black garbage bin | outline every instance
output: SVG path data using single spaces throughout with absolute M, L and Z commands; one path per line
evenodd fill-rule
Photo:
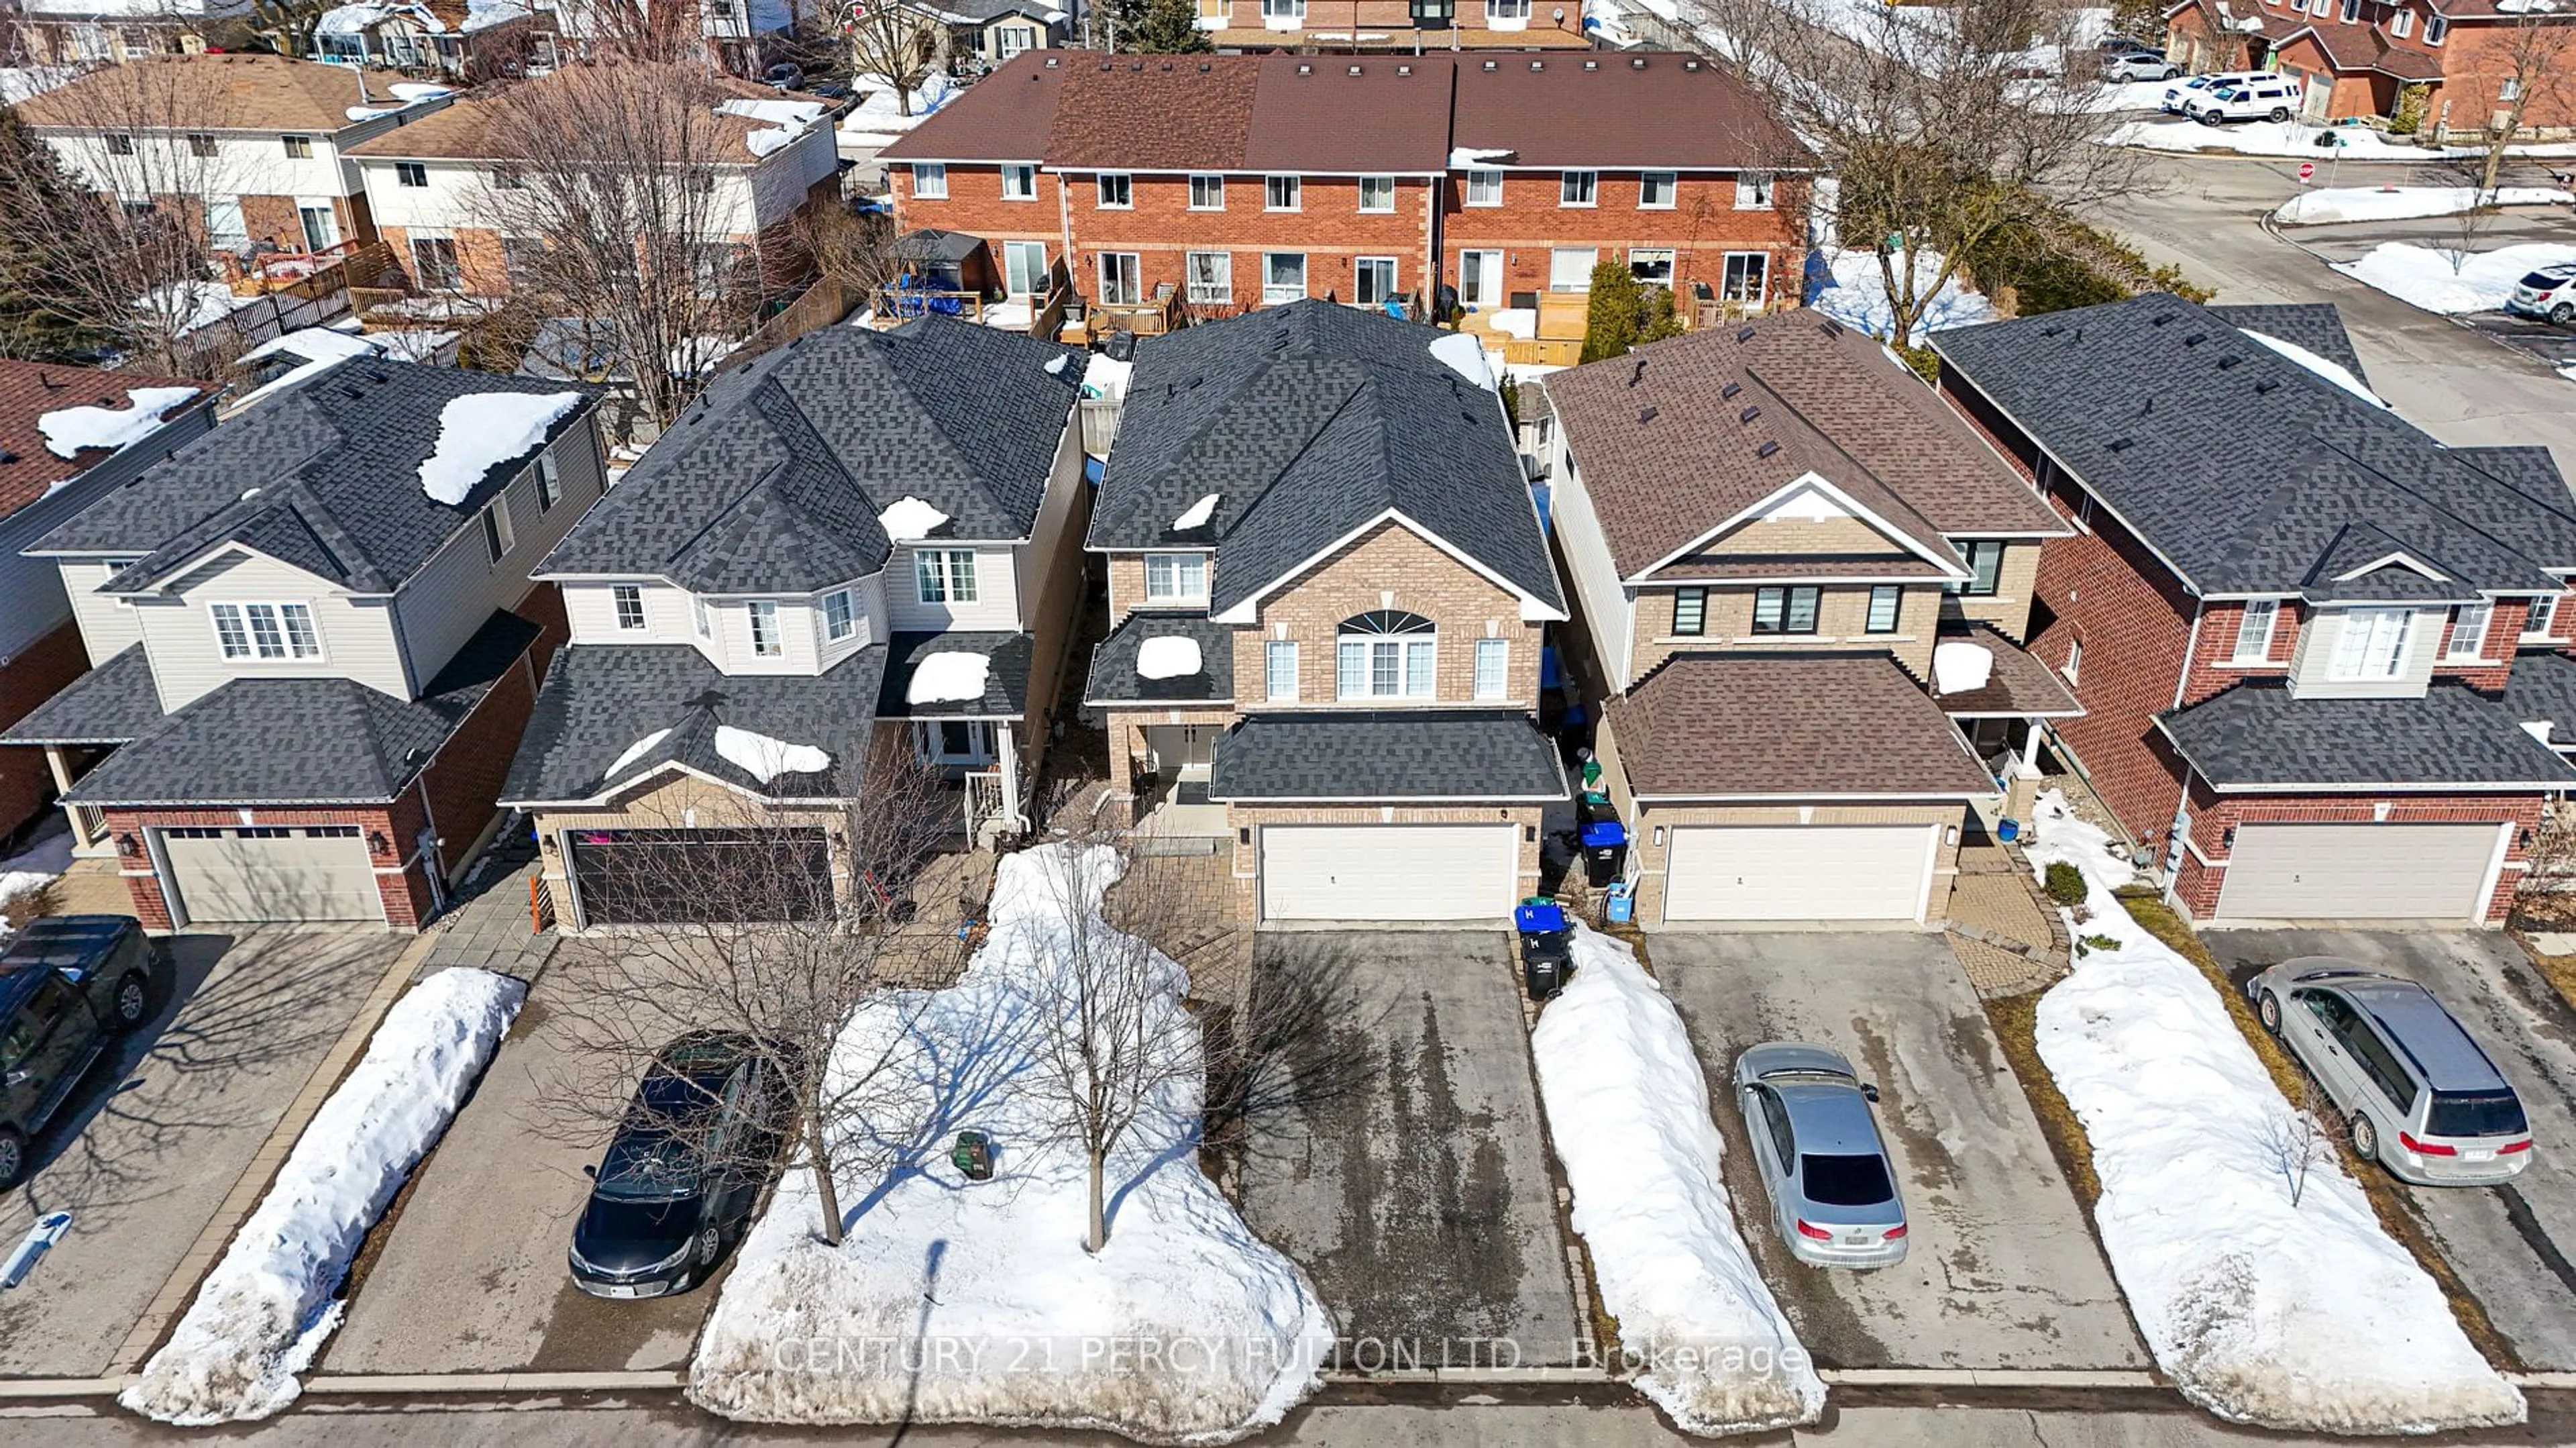
M 1527 990 L 1533 1000 L 1544 1001 L 1562 990 L 1571 972 L 1571 932 L 1563 910 L 1555 901 L 1541 896 L 1523 901 L 1514 911 Z
M 1619 878 L 1628 841 L 1624 825 L 1614 818 L 1604 818 L 1584 825 L 1579 835 L 1588 883 L 1595 888 L 1605 888 Z

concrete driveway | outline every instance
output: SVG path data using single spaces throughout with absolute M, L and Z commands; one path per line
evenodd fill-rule
M 591 1190 L 582 1168 L 597 1161 L 611 1129 L 588 1113 L 605 1085 L 580 1068 L 571 1020 L 550 988 L 560 976 L 542 976 L 482 1081 L 420 1173 L 382 1252 L 364 1278 L 322 1360 L 322 1370 L 338 1373 L 619 1370 L 661 1369 L 682 1366 L 730 1268 L 730 1259 L 709 1282 L 675 1297 L 616 1303 L 590 1298 L 573 1287 L 565 1261 L 574 1224 Z
M 185 935 L 172 938 L 173 979 L 159 983 L 156 1014 L 113 1058 L 98 1062 L 61 1116 L 33 1143 L 38 1172 L 0 1201 L 0 1243 L 12 1247 L 36 1217 L 58 1209 L 73 1212 L 73 1228 L 21 1287 L 0 1296 L 0 1375 L 85 1376 L 108 1371 L 129 1330 L 143 1314 L 408 939 L 382 933 L 258 931 L 239 936 Z
M 1329 1038 L 1307 1047 L 1354 1066 L 1349 1090 L 1267 1124 L 1247 1156 L 1242 1187 L 1243 1212 L 1253 1229 L 1305 1267 L 1336 1316 L 1349 1362 L 1373 1367 L 1398 1344 L 1426 1365 L 1548 1364 L 1572 1361 L 1577 1320 L 1509 937 L 1500 932 L 1263 933 L 1256 942 L 1256 968 L 1348 985 L 1357 1003 L 1335 1013 Z
M 2528 1368 L 2576 1371 L 2576 1148 L 2576 1016 L 2542 979 L 2514 940 L 2498 932 L 2220 931 L 2203 936 L 2215 956 L 2238 982 L 2281 960 L 2307 955 L 2337 955 L 2425 985 L 2482 1045 L 2521 1097 L 2537 1143 L 2530 1166 L 2511 1184 L 2493 1188 L 2400 1188 L 2411 1194 L 2445 1257 Z
M 1728 1150 L 1727 1179 L 1740 1225 L 1808 1350 L 1826 1366 L 2109 1369 L 2145 1366 L 2145 1355 L 2103 1256 L 1963 973 L 1939 936 L 1856 932 L 1779 934 L 1657 934 L 1648 941 L 1655 970 L 1691 1028 Z M 1911 1249 L 1898 1267 L 1865 1272 L 1817 1269 L 1795 1262 L 1768 1224 L 1769 1201 L 1755 1171 L 1730 1082 L 1734 1058 L 1746 1046 L 1770 1039 L 1800 1039 L 1838 1049 L 1883 1093 L 1877 1112 L 1908 1208 Z

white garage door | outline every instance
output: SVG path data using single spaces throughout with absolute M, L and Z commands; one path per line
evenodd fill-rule
M 1677 827 L 1672 830 L 1664 915 L 1667 920 L 1919 920 L 1924 913 L 1930 860 L 1940 829 L 1930 825 L 1877 826 Z
M 1518 825 L 1454 825 L 1266 826 L 1260 830 L 1262 917 L 1269 920 L 1426 921 L 1507 919 L 1518 881 L 1519 831 Z
M 2482 893 L 2499 839 L 2499 824 L 2250 824 L 2237 827 L 2216 912 L 2219 917 L 2237 919 L 2470 919 L 2484 916 Z
M 354 826 L 163 830 L 160 841 L 186 917 L 191 923 L 381 919 L 382 905 L 375 874 L 363 840 Z

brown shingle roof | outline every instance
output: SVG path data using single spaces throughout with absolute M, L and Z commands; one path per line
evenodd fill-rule
M 1718 655 L 1678 654 L 1605 708 L 1630 786 L 1639 796 L 1802 795 L 1954 796 L 1992 794 L 1995 787 L 1954 726 L 1927 694 L 1885 654 Z
M 1736 326 L 1702 330 L 1549 376 L 1544 382 L 1622 576 L 1641 572 L 1812 471 L 1929 552 L 1947 558 L 1944 535 L 2065 534 L 2066 525 L 1995 452 L 1876 340 L 1802 308 Z
M 1971 620 L 1944 620 L 1938 627 L 1937 644 L 1968 643 L 1985 648 L 1994 660 L 1986 684 L 1975 690 L 1934 695 L 1942 711 L 1954 717 L 2043 715 L 2069 718 L 2086 712 L 2055 670 L 2017 645 L 1989 623 Z
M 497 90 L 490 94 L 469 94 L 446 108 L 347 149 L 349 155 L 362 157 L 508 161 L 527 158 L 528 142 L 513 124 L 511 111 Z M 804 101 L 823 105 L 826 114 L 815 125 L 830 125 L 833 102 L 824 97 L 778 90 L 769 86 L 690 68 L 626 61 L 618 64 L 622 84 L 701 87 L 712 100 L 730 99 Z M 745 143 L 752 132 L 770 127 L 773 123 L 743 116 L 718 115 L 713 155 L 727 164 L 754 165 L 758 160 Z M 532 87 L 573 83 L 574 70 L 564 70 L 513 84 Z
M 351 68 L 270 55 L 228 54 L 159 57 L 96 70 L 59 88 L 29 98 L 16 108 L 27 125 L 96 129 L 247 130 L 334 132 L 352 124 L 346 109 L 362 104 L 357 73 Z M 165 117 L 172 122 L 165 127 L 148 124 Z
M 0 516 L 6 516 L 43 496 L 53 485 L 70 480 L 113 454 L 109 450 L 89 448 L 68 459 L 55 455 L 38 429 L 38 421 L 45 413 L 79 407 L 128 408 L 130 389 L 150 387 L 190 387 L 202 394 L 210 389 L 206 384 L 174 378 L 0 359 Z M 164 420 L 197 403 L 193 400 L 163 410 Z
M 957 160 L 1036 161 L 1042 158 L 1055 121 L 1067 58 L 1080 52 L 1029 50 L 1004 65 L 878 153 L 883 160 Z
M 1540 167 L 1622 168 L 1629 167 L 1802 170 L 1816 166 L 1816 159 L 1739 78 L 1694 55 L 1602 52 L 1578 57 L 1489 56 L 1460 58 L 1451 146 L 1514 152 L 1511 164 Z

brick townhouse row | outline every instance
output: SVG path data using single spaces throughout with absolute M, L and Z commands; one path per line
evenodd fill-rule
M 2423 125 L 2427 130 L 2485 130 L 2505 126 L 2518 103 L 2525 130 L 2557 131 L 2576 126 L 2576 90 L 2563 79 L 2570 59 L 2576 59 L 2576 14 L 2541 0 L 2184 0 L 2165 9 L 2168 52 L 2187 70 L 2272 69 L 2302 81 L 2302 116 L 2311 122 L 2395 116 L 2409 87 L 2424 90 Z
M 1752 309 L 1796 298 L 1814 157 L 1735 79 L 1696 57 L 1677 54 L 1113 57 L 1051 51 L 1020 56 L 886 150 L 899 227 L 980 238 L 1002 289 L 1015 296 L 1043 293 L 1058 262 L 1088 303 L 1115 308 L 1170 298 L 1210 317 L 1310 297 L 1367 305 L 1433 297 L 1444 284 L 1477 313 L 1533 307 L 1542 292 L 1583 292 L 1598 261 L 1624 260 L 1640 278 Z

